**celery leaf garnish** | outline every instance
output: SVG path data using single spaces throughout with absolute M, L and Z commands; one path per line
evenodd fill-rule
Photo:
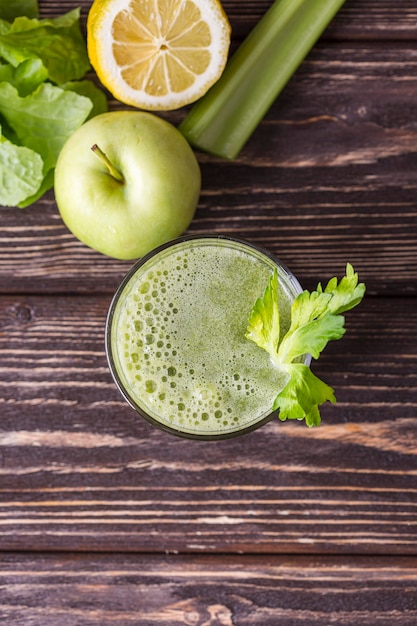
M 358 305 L 365 294 L 365 285 L 358 282 L 358 276 L 349 262 L 346 267 L 346 274 L 340 281 L 335 277 L 330 280 L 324 289 L 320 283 L 313 292 L 303 291 L 294 301 L 291 308 L 291 322 L 290 327 L 284 337 L 280 338 L 280 323 L 278 293 L 278 273 L 275 269 L 262 298 L 257 299 L 249 318 L 246 337 L 268 352 L 275 366 L 287 374 L 287 383 L 276 397 L 272 408 L 279 411 L 279 419 L 305 419 L 307 426 L 318 426 L 321 420 L 319 406 L 327 401 L 336 402 L 333 389 L 313 374 L 310 368 L 302 362 L 304 356 L 308 354 L 317 360 L 330 340 L 340 339 L 345 333 L 343 313 Z
M 275 270 L 264 293 L 263 298 L 259 298 L 256 302 L 249 318 L 248 327 L 246 337 L 268 352 L 275 362 L 276 352 L 280 337 L 280 325 L 278 301 L 278 277 L 277 270 Z

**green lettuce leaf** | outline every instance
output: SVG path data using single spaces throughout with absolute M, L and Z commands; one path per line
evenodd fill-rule
M 15 72 L 15 68 L 10 64 L 0 64 L 0 82 L 8 82 L 13 83 L 14 79 Z
M 28 196 L 36 193 L 41 185 L 43 178 L 43 161 L 39 154 L 32 150 L 23 146 L 17 146 L 2 137 L 0 140 L 0 204 L 4 206 L 16 206 Z
M 336 277 L 331 279 L 324 290 L 320 283 L 314 292 L 303 291 L 294 301 L 291 308 L 291 322 L 290 327 L 284 337 L 280 340 L 279 323 L 278 280 L 276 269 L 272 275 L 262 298 L 256 301 L 249 318 L 246 337 L 268 352 L 276 367 L 287 374 L 287 384 L 278 394 L 273 405 L 273 410 L 279 410 L 279 419 L 305 419 L 308 426 L 319 425 L 321 420 L 319 406 L 327 401 L 336 402 L 333 389 L 314 375 L 310 368 L 300 361 L 308 354 L 317 360 L 330 340 L 340 339 L 345 333 L 343 312 L 348 311 L 359 304 L 365 293 L 365 285 L 358 282 L 358 275 L 349 262 L 346 267 L 346 274 L 339 282 Z
M 7 34 L 9 31 L 11 26 L 10 23 L 4 20 L 0 19 L 0 34 Z
M 0 65 L 0 82 L 7 82 L 14 86 L 18 91 L 20 96 L 24 96 L 28 95 L 36 89 L 40 85 L 48 79 L 48 74 L 46 69 L 40 59 L 28 59 L 15 67 L 10 64 L 6 64 Z
M 0 56 L 15 67 L 29 59 L 40 59 L 47 71 L 49 79 L 56 84 L 82 78 L 90 68 L 86 46 L 80 28 L 79 18 L 81 10 L 76 9 L 60 17 L 47 20 L 30 19 L 26 17 L 20 17 L 16 18 L 7 33 L 0 32 Z
M 37 0 L 0 0 L 0 19 L 12 22 L 16 17 L 23 16 L 33 18 L 37 18 L 39 14 L 38 4 Z
M 53 186 L 56 160 L 64 144 L 76 129 L 88 119 L 107 110 L 107 99 L 104 93 L 90 81 L 82 79 L 90 68 L 86 46 L 80 26 L 80 9 L 75 9 L 55 18 L 47 19 L 38 19 L 39 12 L 36 0 L 0 0 L 0 120 L 3 138 L 2 175 L 4 181 L 7 174 L 7 163 L 12 168 L 8 180 L 16 183 L 16 193 L 12 195 L 9 183 L 5 185 L 0 200 L 5 205 L 15 204 L 22 208 L 30 205 Z M 22 182 L 17 185 L 16 177 L 20 171 L 22 175 Z M 39 181 L 39 164 L 42 165 L 43 178 Z M 28 181 L 32 171 L 33 181 Z
M 34 194 L 28 196 L 21 201 L 16 205 L 19 208 L 25 208 L 31 205 L 45 194 L 48 190 L 53 188 L 54 182 L 54 175 L 55 171 L 54 169 L 50 169 L 45 176 L 42 181 L 40 186 Z
M 59 86 L 66 91 L 72 91 L 89 99 L 92 103 L 92 108 L 88 117 L 90 118 L 108 111 L 108 102 L 105 93 L 94 84 L 91 80 L 86 79 L 81 81 L 71 81 Z
M 92 109 L 92 102 L 87 98 L 71 91 L 67 91 L 48 83 L 44 83 L 34 92 L 25 97 L 20 97 L 18 91 L 11 84 L 2 82 L 0 86 L 0 113 L 14 132 L 20 144 L 30 148 L 40 154 L 44 162 L 44 173 L 54 167 L 58 156 L 64 144 L 71 135 L 88 117 Z

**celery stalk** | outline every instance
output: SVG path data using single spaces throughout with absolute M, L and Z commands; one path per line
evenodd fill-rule
M 228 62 L 221 78 L 193 107 L 178 128 L 194 147 L 224 158 L 233 159 L 237 156 L 271 105 L 342 5 L 345 0 L 276 0 Z

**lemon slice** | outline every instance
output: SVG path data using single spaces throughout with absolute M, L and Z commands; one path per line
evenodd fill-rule
M 90 61 L 103 85 L 119 100 L 123 103 L 147 110 L 173 110 L 200 99 L 218 79 L 224 70 L 229 50 L 231 30 L 229 22 L 219 0 L 94 0 L 87 18 L 87 42 Z

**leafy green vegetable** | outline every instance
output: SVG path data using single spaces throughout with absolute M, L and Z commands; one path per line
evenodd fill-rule
M 25 17 L 16 18 L 7 34 L 0 34 L 0 56 L 15 67 L 26 60 L 36 58 L 41 60 L 48 72 L 49 79 L 57 84 L 70 80 L 82 78 L 90 68 L 86 47 L 79 25 L 80 9 L 76 9 L 63 16 L 48 20 L 29 19 Z
M 10 64 L 0 66 L 0 82 L 10 82 L 18 91 L 20 96 L 25 96 L 29 94 L 33 91 L 40 85 L 48 79 L 47 71 L 40 59 L 28 59 L 20 64 L 15 68 Z
M 76 9 L 58 17 L 50 19 L 37 19 L 38 12 L 30 0 L 15 2 L 16 12 L 5 9 L 5 2 L 0 0 L 0 122 L 4 139 L 0 147 L 3 152 L 2 161 L 3 181 L 6 176 L 6 163 L 14 164 L 9 179 L 15 181 L 20 171 L 22 175 L 21 184 L 17 184 L 17 194 L 10 193 L 8 184 L 0 195 L 0 202 L 5 206 L 27 207 L 53 186 L 56 160 L 64 144 L 74 131 L 89 118 L 107 110 L 107 100 L 103 92 L 84 76 L 90 68 L 86 46 L 80 27 L 80 10 Z M 39 163 L 43 175 L 39 179 Z M 28 181 L 32 171 L 34 180 Z M 12 151 L 10 144 L 14 144 L 16 149 Z M 24 7 L 28 13 L 22 15 Z M 35 152 L 38 158 L 32 159 Z M 7 21 L 6 16 L 14 21 Z
M 33 203 L 44 195 L 47 191 L 53 187 L 54 183 L 54 169 L 50 169 L 44 177 L 39 187 L 33 195 L 28 196 L 16 205 L 17 207 L 21 208 L 25 208 Z
M 17 205 L 28 196 L 35 193 L 42 182 L 43 178 L 43 162 L 41 157 L 36 152 L 25 147 L 15 145 L 2 137 L 0 140 L 0 203 L 4 205 L 13 206 Z
M 324 290 L 320 283 L 314 292 L 303 291 L 294 301 L 291 310 L 291 325 L 284 337 L 280 338 L 280 326 L 278 292 L 278 273 L 275 269 L 262 298 L 257 299 L 249 318 L 246 337 L 268 352 L 275 366 L 287 374 L 287 384 L 276 397 L 272 408 L 279 411 L 279 419 L 305 419 L 308 426 L 318 426 L 321 420 L 319 406 L 327 401 L 336 402 L 333 389 L 314 375 L 310 368 L 303 361 L 305 356 L 309 354 L 317 360 L 329 341 L 341 338 L 345 333 L 343 313 L 359 304 L 365 293 L 365 285 L 358 282 L 358 276 L 349 262 L 346 267 L 346 275 L 338 282 L 337 277 L 331 278 Z
M 60 85 L 61 89 L 74 92 L 89 99 L 92 104 L 92 108 L 89 114 L 89 118 L 96 116 L 107 111 L 107 99 L 103 91 L 100 90 L 92 81 L 88 80 L 74 81 L 76 80 Z
M 12 22 L 16 17 L 25 16 L 32 18 L 38 17 L 39 11 L 37 0 L 13 0 L 12 2 L 9 0 L 0 0 L 0 19 Z
M 56 87 L 49 83 L 45 83 L 39 86 L 36 91 L 23 98 L 20 97 L 16 89 L 8 83 L 0 83 L 0 113 L 6 120 L 10 128 L 15 132 L 20 144 L 26 146 L 39 153 L 43 157 L 45 173 L 54 167 L 59 153 L 67 139 L 87 118 L 92 108 L 92 103 L 89 99 L 72 92 Z

